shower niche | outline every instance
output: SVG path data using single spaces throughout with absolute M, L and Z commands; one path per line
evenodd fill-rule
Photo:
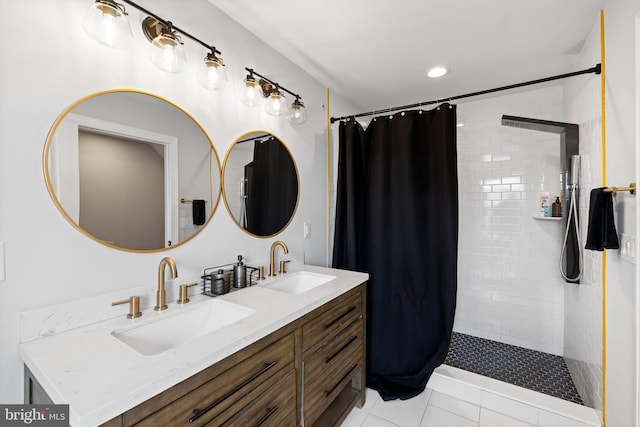
M 582 272 L 582 251 L 580 239 L 578 210 L 579 202 L 580 167 L 579 146 L 579 126 L 575 124 L 507 115 L 502 115 L 501 125 L 511 127 L 556 134 L 560 136 L 559 146 L 560 152 L 561 190 L 564 201 L 564 208 L 562 219 L 564 237 L 560 263 L 562 278 L 569 283 L 579 283 Z

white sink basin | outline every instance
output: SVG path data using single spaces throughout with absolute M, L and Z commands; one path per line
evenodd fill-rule
M 271 289 L 292 294 L 300 294 L 306 292 L 337 278 L 335 276 L 305 271 L 299 271 L 292 273 L 286 274 L 284 278 L 275 280 L 270 283 L 266 283 L 264 286 Z
M 143 355 L 149 356 L 158 354 L 173 348 L 179 345 L 217 330 L 245 318 L 254 313 L 252 309 L 218 299 L 214 299 L 198 304 L 194 307 L 171 308 L 174 312 L 158 313 L 157 318 L 151 319 L 145 323 L 141 323 L 125 328 L 112 331 L 111 335 Z

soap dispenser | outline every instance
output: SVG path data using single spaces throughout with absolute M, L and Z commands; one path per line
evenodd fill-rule
M 555 201 L 552 205 L 552 217 L 561 217 L 562 215 L 562 206 L 560 201 L 559 196 L 557 196 Z
M 234 265 L 233 270 L 234 281 L 233 286 L 236 288 L 242 288 L 246 286 L 246 267 L 243 262 L 243 256 L 238 254 L 238 262 Z

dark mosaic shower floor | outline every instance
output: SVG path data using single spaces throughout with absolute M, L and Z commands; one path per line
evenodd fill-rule
M 454 332 L 445 364 L 468 371 L 579 404 L 583 403 L 562 357 L 464 334 Z

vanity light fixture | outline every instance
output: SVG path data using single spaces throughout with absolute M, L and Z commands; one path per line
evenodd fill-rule
M 302 103 L 300 95 L 294 93 L 282 86 L 272 81 L 250 68 L 244 68 L 249 73 L 243 82 L 239 98 L 240 102 L 250 106 L 254 106 L 258 104 L 259 100 L 266 98 L 264 108 L 267 113 L 274 116 L 284 116 L 293 124 L 302 124 L 306 122 L 307 116 L 304 104 Z M 296 98 L 291 105 L 291 110 L 289 110 L 285 96 L 283 92 L 285 92 Z M 260 78 L 258 81 L 256 75 Z
M 218 90 L 224 88 L 227 83 L 227 78 L 222 59 L 217 57 L 215 51 L 213 50 L 208 54 L 207 54 L 198 72 L 197 79 L 201 86 L 207 89 L 214 90 Z
M 105 45 L 110 47 L 123 49 L 128 47 L 133 39 L 133 36 L 127 16 L 125 6 L 112 0 L 96 0 L 88 8 L 82 20 L 82 26 L 85 32 L 97 41 Z
M 290 109 L 286 116 L 288 121 L 293 124 L 302 124 L 307 121 L 307 117 L 306 110 L 302 102 L 298 96 L 291 105 Z
M 180 37 L 173 28 L 171 21 L 162 22 L 152 17 L 146 17 L 142 23 L 143 32 L 151 44 L 149 51 L 149 58 L 154 65 L 167 72 L 178 73 L 183 71 L 186 64 L 186 57 L 184 51 L 183 44 Z
M 166 71 L 175 73 L 180 72 L 184 69 L 186 62 L 182 39 L 184 37 L 200 44 L 211 52 L 205 56 L 202 66 L 203 70 L 199 72 L 197 77 L 200 84 L 207 89 L 222 89 L 226 84 L 227 80 L 223 60 L 218 56 L 222 54 L 215 47 L 204 42 L 136 3 L 130 0 L 119 0 L 125 4 L 118 3 L 114 0 L 92 0 L 93 4 L 89 7 L 83 19 L 82 26 L 89 35 L 101 43 L 111 47 L 126 48 L 133 38 L 124 4 L 134 8 L 147 15 L 142 21 L 142 31 L 151 44 L 149 55 L 151 61 L 160 68 Z
M 284 115 L 287 111 L 287 105 L 286 100 L 280 89 L 277 83 L 274 88 L 270 92 L 266 100 L 264 108 L 267 113 L 274 116 L 279 116 Z
M 252 107 L 256 106 L 264 100 L 262 89 L 257 80 L 252 69 L 246 69 L 250 72 L 245 78 L 240 89 L 239 94 L 238 100 L 242 103 L 248 106 Z

